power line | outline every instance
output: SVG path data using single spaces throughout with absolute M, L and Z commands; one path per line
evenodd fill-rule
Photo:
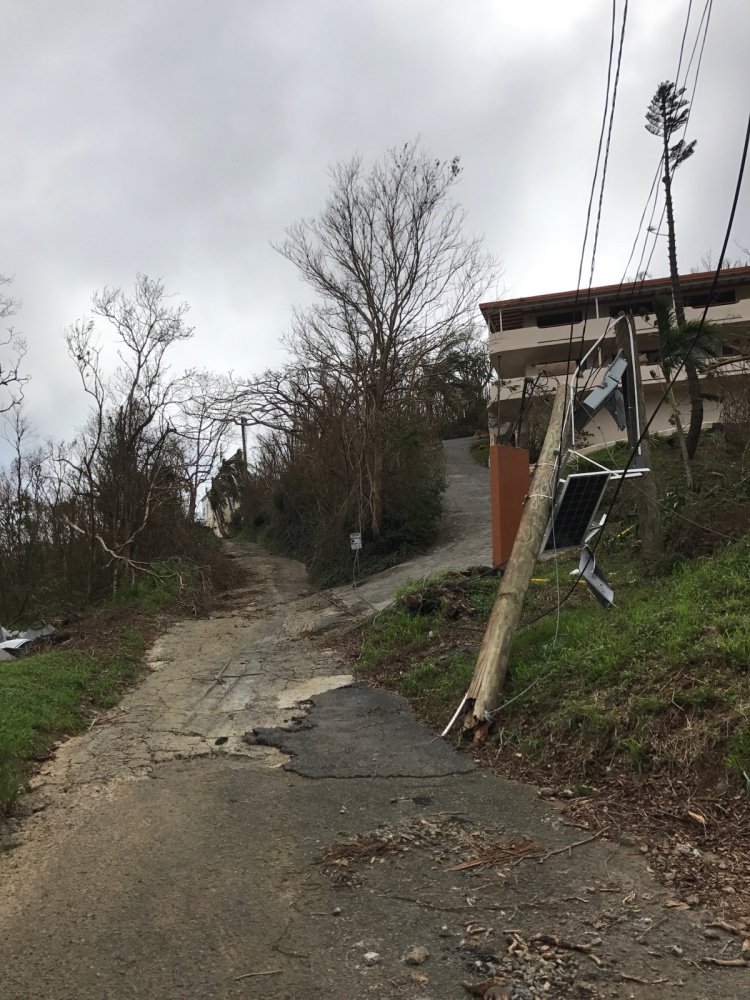
M 750 116 L 749 114 L 743 148 L 734 195 L 719 260 L 699 324 L 686 352 L 669 381 L 662 396 L 645 425 L 630 455 L 623 471 L 623 476 L 618 483 L 613 499 L 609 506 L 607 516 L 611 512 L 619 494 L 625 474 L 631 466 L 637 453 L 637 449 L 647 433 L 657 414 L 667 399 L 678 377 L 681 373 L 702 332 L 721 272 L 721 263 L 726 252 L 740 195 L 750 141 Z
M 714 273 L 713 280 L 699 324 L 684 357 L 669 381 L 661 398 L 641 432 L 640 436 L 631 451 L 605 515 L 605 526 L 591 547 L 592 557 L 599 545 L 604 534 L 609 517 L 619 496 L 620 491 L 640 445 L 659 411 L 668 397 L 688 358 L 694 349 L 702 331 L 721 271 L 721 262 L 726 254 L 738 203 L 747 160 L 748 148 L 750 144 L 750 116 L 749 114 L 746 129 L 743 147 L 732 204 L 719 259 L 719 263 Z M 556 608 L 549 608 L 523 627 L 529 627 L 555 611 L 573 595 L 577 584 L 575 582 L 558 602 Z
M 658 233 L 663 222 L 665 210 L 663 207 L 661 216 L 645 268 L 643 262 L 659 200 L 658 183 L 664 159 L 661 155 L 639 221 L 629 255 L 618 286 L 616 297 L 618 299 L 626 280 L 628 271 L 641 234 L 646 213 L 653 196 L 653 204 L 644 238 L 643 245 L 636 269 L 628 302 L 632 303 L 641 292 L 646 278 L 657 243 Z M 689 0 L 686 18 L 682 36 L 675 80 L 679 79 L 691 17 L 692 0 Z M 709 21 L 713 0 L 706 0 L 697 31 L 686 73 L 686 79 L 690 72 L 702 26 L 707 13 Z M 691 107 L 694 96 L 708 29 L 707 19 L 691 100 Z M 584 384 L 584 391 L 589 387 L 594 373 L 593 367 Z M 585 336 L 586 324 L 585 319 L 581 336 L 581 344 Z
M 574 313 L 580 294 L 580 290 L 593 205 L 596 191 L 596 187 L 610 105 L 610 90 L 612 73 L 616 27 L 616 0 L 612 1 L 612 12 L 605 101 L 597 148 L 597 153 L 587 209 L 585 226 L 576 284 L 576 293 L 573 307 Z M 574 327 L 574 319 L 572 316 L 568 341 L 568 354 L 567 365 L 571 362 Z
M 691 15 L 692 5 L 692 0 L 689 0 L 688 4 L 688 8 L 680 49 L 677 71 L 675 76 L 675 80 L 679 79 L 679 75 L 683 57 L 688 29 Z
M 706 0 L 685 74 L 685 85 L 688 79 L 703 27 L 703 33 L 688 110 L 682 133 L 682 140 L 686 136 L 697 88 L 710 21 L 712 10 L 713 0 Z M 648 240 L 647 236 L 644 242 L 644 247 L 639 264 L 639 271 L 642 275 L 637 294 L 640 294 L 653 257 L 666 212 L 666 204 L 662 209 L 658 225 L 653 233 L 653 242 L 645 268 L 640 269 Z M 651 230 L 658 198 L 656 198 L 647 230 Z M 678 72 L 675 78 L 675 89 L 679 84 L 679 64 Z M 631 301 L 636 297 L 636 290 L 634 285 Z M 663 162 L 663 154 L 658 167 L 660 173 Z M 682 60 L 682 49 L 681 47 L 680 64 Z
M 653 195 L 654 202 L 644 236 L 643 247 L 636 267 L 630 299 L 631 303 L 639 295 L 650 266 L 658 237 L 654 235 L 653 243 L 645 268 L 643 264 L 659 200 L 657 186 L 663 163 L 663 154 L 659 160 L 641 215 L 631 249 L 618 288 L 618 296 L 625 282 L 643 227 L 643 222 Z M 687 81 L 701 34 L 701 29 L 706 21 L 691 99 L 691 108 L 695 95 L 702 56 L 706 41 L 713 0 L 706 0 L 696 33 L 695 39 L 685 75 Z M 692 6 L 692 0 L 689 1 L 682 37 L 675 80 L 678 85 L 690 22 Z M 660 231 L 663 220 L 664 209 L 656 231 Z
M 568 374 L 572 358 L 576 306 L 580 297 L 580 287 L 594 197 L 603 144 L 604 156 L 601 176 L 589 280 L 586 296 L 586 307 L 580 341 L 582 346 L 585 337 L 598 242 L 606 178 L 623 51 L 628 12 L 628 0 L 624 4 L 612 95 L 610 100 L 610 86 L 612 74 L 616 21 L 616 0 L 613 0 L 605 108 L 599 138 L 596 165 L 592 183 L 578 273 L 577 282 L 569 333 L 566 367 Z M 559 452 L 561 452 L 565 421 L 562 422 Z M 606 146 L 604 142 L 605 130 L 607 135 Z

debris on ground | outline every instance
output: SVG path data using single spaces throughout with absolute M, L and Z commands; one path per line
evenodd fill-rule
M 423 965 L 431 955 L 428 949 L 422 946 L 415 946 L 404 957 L 404 963 L 411 965 Z
M 13 660 L 26 651 L 27 647 L 41 639 L 49 637 L 55 633 L 54 627 L 50 625 L 44 625 L 37 628 L 31 628 L 21 631 L 8 630 L 0 625 L 0 662 Z
M 420 817 L 392 826 L 383 825 L 374 830 L 328 846 L 321 855 L 323 873 L 338 881 L 351 884 L 362 882 L 366 866 L 385 860 L 385 856 L 402 854 L 419 849 L 431 849 L 436 862 L 447 872 L 465 871 L 482 867 L 509 868 L 526 859 L 544 853 L 540 845 L 526 838 L 516 837 L 498 839 L 498 833 L 479 827 L 467 817 L 451 813 L 430 817 Z
M 467 970 L 480 979 L 464 982 L 465 991 L 484 1000 L 535 1000 L 540 997 L 584 996 L 586 991 L 580 989 L 579 962 L 575 956 L 576 952 L 601 963 L 590 944 L 569 942 L 551 935 L 537 934 L 527 938 L 517 928 L 504 931 L 506 943 L 505 949 L 492 949 L 469 938 L 462 941 L 460 947 L 465 957 Z

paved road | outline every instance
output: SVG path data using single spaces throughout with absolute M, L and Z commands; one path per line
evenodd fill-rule
M 489 776 L 418 723 L 400 697 L 351 685 L 337 654 L 318 633 L 329 600 L 308 591 L 302 567 L 249 545 L 235 545 L 235 554 L 247 566 L 250 583 L 209 620 L 177 623 L 153 646 L 147 680 L 87 733 L 66 743 L 44 768 L 21 805 L 26 817 L 5 832 L 0 857 L 0 997 L 4 1000 L 202 1000 L 209 998 L 437 1000 L 466 996 L 462 983 L 487 978 L 490 960 L 513 969 L 514 995 L 653 997 L 656 982 L 663 1000 L 746 996 L 746 970 L 721 970 L 721 985 L 687 961 L 717 947 L 704 940 L 697 916 L 663 908 L 664 896 L 640 860 L 564 825 L 558 812 L 530 789 Z M 534 933 L 558 935 L 585 948 L 515 959 L 506 955 L 507 928 L 528 942 Z M 457 502 L 444 544 L 474 562 L 459 540 L 460 511 Z M 430 957 L 418 968 L 403 961 L 413 946 L 426 947 Z M 468 495 L 457 471 L 451 485 L 459 499 Z M 538 856 L 519 860 L 526 837 Z
M 379 609 L 390 603 L 395 590 L 409 580 L 422 578 L 445 570 L 491 565 L 492 555 L 489 471 L 472 458 L 469 449 L 475 438 L 462 438 L 444 442 L 447 487 L 444 500 L 445 512 L 442 527 L 436 543 L 429 552 L 367 579 L 357 588 L 356 595 L 351 586 L 336 588 L 334 595 L 354 609 L 357 596 Z

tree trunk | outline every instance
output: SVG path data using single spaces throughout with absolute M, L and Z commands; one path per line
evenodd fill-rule
M 696 452 L 702 427 L 704 407 L 697 370 L 688 358 L 685 365 L 686 378 L 691 407 L 689 427 L 686 439 L 686 447 L 688 456 L 691 460 Z
M 665 188 L 665 197 L 668 231 L 668 251 L 670 274 L 676 321 L 679 329 L 684 327 L 685 320 L 684 305 L 682 296 L 677 263 L 675 228 L 671 186 L 672 182 L 669 151 L 669 135 L 665 112 L 664 121 L 664 172 L 663 181 Z
M 675 227 L 672 194 L 672 176 L 669 155 L 669 137 L 665 108 L 664 115 L 664 156 L 665 164 L 663 181 L 665 188 L 665 200 L 667 216 L 670 277 L 676 322 L 679 331 L 683 331 L 685 324 L 685 313 L 677 263 Z M 695 455 L 702 428 L 703 416 L 703 402 L 696 367 L 688 360 L 684 364 L 686 375 L 691 407 L 689 427 L 686 439 L 687 455 L 691 460 Z
M 372 466 L 370 470 L 370 493 L 371 527 L 373 538 L 378 539 L 381 533 L 382 525 L 382 503 L 383 465 L 384 461 L 382 443 L 379 436 L 379 432 L 376 428 L 372 451 Z
M 668 396 L 672 411 L 675 427 L 675 431 L 678 441 L 685 471 L 686 484 L 691 491 L 694 489 L 694 481 L 690 464 L 690 457 L 688 453 L 687 448 L 684 431 L 678 405 L 674 393 L 673 389 L 669 389 Z

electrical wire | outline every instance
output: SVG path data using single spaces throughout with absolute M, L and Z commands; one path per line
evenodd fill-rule
M 577 284 L 569 333 L 566 366 L 566 372 L 569 373 L 573 352 L 575 316 L 576 306 L 580 297 L 580 286 L 586 252 L 591 216 L 603 146 L 604 154 L 602 168 L 588 287 L 586 293 L 585 312 L 580 341 L 581 347 L 584 341 L 588 318 L 588 309 L 590 304 L 605 186 L 620 73 L 621 68 L 628 12 L 628 0 L 625 0 L 618 46 L 617 60 L 613 86 L 611 87 L 616 26 L 616 0 L 613 0 L 605 105 L 599 137 L 597 156 L 588 207 L 577 280 Z M 559 463 L 562 455 L 562 446 L 567 416 L 561 425 L 559 446 L 557 451 Z M 575 387 L 566 386 L 566 394 L 570 391 L 571 403 L 575 393 Z M 607 139 L 604 144 L 605 131 Z
M 637 481 L 634 481 L 632 486 L 636 489 L 650 500 L 667 512 L 670 516 L 674 516 L 700 529 L 705 532 L 712 533 L 729 540 L 733 540 L 734 536 L 727 534 L 709 526 L 700 523 L 682 514 L 674 508 L 670 508 L 665 502 L 656 498 L 652 498 L 639 486 Z M 603 448 L 609 456 L 611 462 L 616 466 L 616 459 L 609 444 L 604 437 L 603 431 L 599 428 L 603 441 Z
M 646 212 L 653 196 L 653 204 L 629 297 L 623 303 L 623 310 L 627 310 L 628 305 L 632 305 L 642 293 L 644 284 L 647 278 L 666 212 L 666 206 L 663 205 L 658 225 L 654 228 L 653 223 L 659 201 L 658 180 L 661 173 L 664 159 L 661 155 L 641 216 L 635 238 L 616 293 L 616 299 L 620 295 L 641 233 Z M 686 119 L 682 133 L 683 141 L 686 134 L 697 88 L 712 10 L 713 0 L 706 0 L 698 26 L 684 78 L 686 84 L 700 40 L 700 50 Z M 679 78 L 691 16 L 692 0 L 690 0 L 682 37 L 675 80 L 679 82 Z M 583 385 L 582 391 L 586 391 L 590 386 L 594 373 L 593 368 Z M 649 234 L 654 236 L 649 254 L 644 267 L 644 256 L 649 243 Z M 609 329 L 609 323 L 605 335 Z
M 688 103 L 688 111 L 682 131 L 682 141 L 686 136 L 697 88 L 712 11 L 713 0 L 706 0 L 701 17 L 685 75 L 686 86 L 703 28 L 703 34 L 690 99 Z M 666 212 L 666 204 L 662 208 L 658 225 L 654 229 L 653 222 L 658 197 L 656 198 L 647 229 L 647 233 L 652 232 L 653 242 L 645 267 L 641 268 L 643 257 L 648 240 L 646 236 L 638 270 L 641 276 L 639 285 L 637 275 L 631 296 L 631 302 L 641 293 L 657 244 Z M 683 44 L 681 48 L 675 87 L 679 85 L 679 67 L 682 61 L 685 34 L 683 36 Z M 661 172 L 664 159 L 662 154 L 657 172 Z
M 747 124 L 742 153 L 734 195 L 718 265 L 715 271 L 709 294 L 697 329 L 691 340 L 687 350 L 667 384 L 663 394 L 643 428 L 636 444 L 631 450 L 628 460 L 623 470 L 623 476 L 619 481 L 613 498 L 608 508 L 607 515 L 611 512 L 616 501 L 628 470 L 634 460 L 638 447 L 648 432 L 657 414 L 668 398 L 673 387 L 695 347 L 702 332 L 721 271 L 721 263 L 726 252 L 738 203 L 747 160 L 748 146 L 750 142 L 750 114 Z M 601 540 L 602 532 L 596 544 Z
M 750 116 L 749 114 L 735 189 L 718 265 L 714 273 L 711 289 L 698 326 L 685 355 L 668 383 L 662 396 L 645 425 L 636 443 L 632 448 L 605 515 L 605 525 L 591 548 L 592 559 L 604 535 L 609 517 L 616 503 L 627 473 L 631 466 L 638 451 L 639 446 L 648 432 L 657 414 L 667 399 L 688 358 L 695 347 L 702 331 L 721 271 L 721 263 L 726 252 L 738 203 L 747 160 L 748 148 L 750 144 Z M 524 628 L 529 627 L 555 611 L 555 608 L 550 608 L 526 624 Z M 559 615 L 559 607 L 569 599 L 575 591 L 575 582 L 558 603 L 557 611 Z
M 596 189 L 610 106 L 610 92 L 614 55 L 614 48 L 616 33 L 616 0 L 612 0 L 612 13 L 605 99 L 604 107 L 598 141 L 595 168 L 591 184 L 576 284 L 576 292 L 573 305 L 573 315 L 580 296 L 580 288 L 585 259 L 593 205 L 596 193 Z M 569 368 L 572 356 L 574 333 L 574 314 L 571 319 L 568 341 L 567 367 Z
M 664 208 L 655 233 L 653 224 L 659 200 L 658 180 L 662 170 L 663 154 L 659 160 L 639 221 L 629 255 L 616 292 L 618 298 L 626 281 L 627 275 L 642 233 L 644 220 L 653 196 L 654 201 L 646 228 L 642 247 L 636 268 L 630 296 L 627 302 L 633 302 L 640 293 L 649 270 L 659 232 L 663 222 Z M 703 25 L 706 21 L 691 99 L 691 107 L 695 94 L 703 51 L 706 41 L 713 0 L 706 0 L 699 24 L 685 75 L 687 81 L 695 54 Z M 692 0 L 690 0 L 682 36 L 675 80 L 678 85 L 690 22 L 692 7 Z M 655 237 L 644 268 L 644 260 L 649 242 L 649 236 L 652 232 Z
M 688 8 L 680 49 L 677 71 L 675 77 L 678 81 L 683 57 L 692 8 L 692 0 L 689 0 L 688 4 Z

